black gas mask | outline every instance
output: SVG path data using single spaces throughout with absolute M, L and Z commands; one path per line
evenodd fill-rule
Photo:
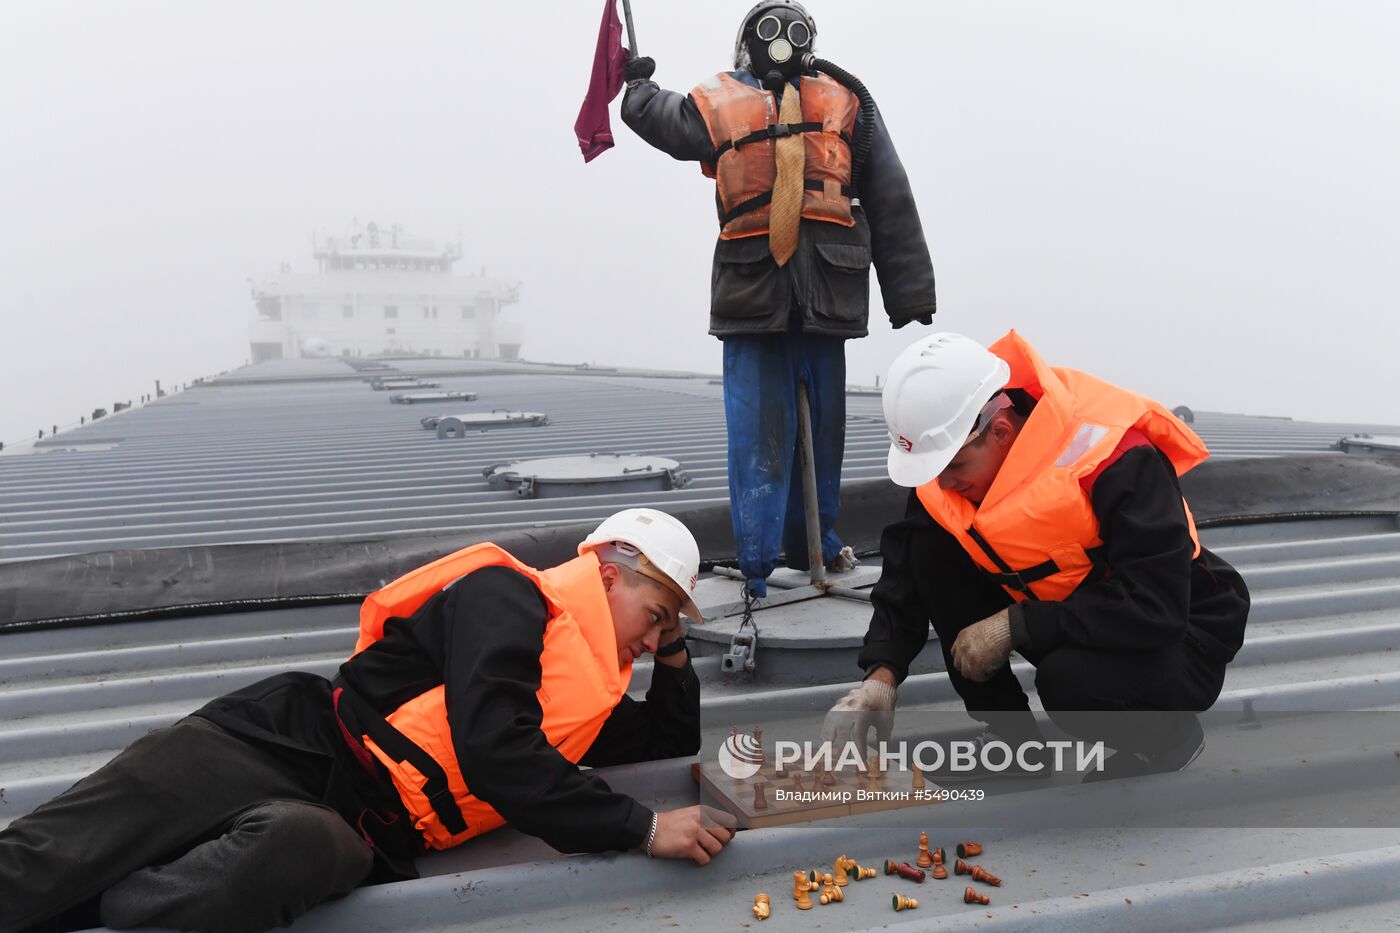
M 736 46 L 736 67 L 749 71 L 764 81 L 766 87 L 772 82 L 779 85 L 803 72 L 803 59 L 812 49 L 815 38 L 815 22 L 803 7 L 792 0 L 769 1 L 755 7 L 744 20 Z

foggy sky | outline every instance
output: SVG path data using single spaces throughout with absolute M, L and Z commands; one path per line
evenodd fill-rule
M 243 364 L 252 309 L 246 278 L 270 278 L 282 261 L 311 270 L 310 231 L 339 232 L 354 217 L 439 239 L 464 234 L 464 270 L 481 266 L 524 283 L 511 318 L 526 323 L 525 358 L 719 372 L 721 344 L 705 334 L 715 221 L 712 182 L 640 141 L 613 114 L 618 147 L 584 166 L 571 131 L 588 75 L 602 0 L 524 3 L 10 3 L 0 17 L 0 320 L 0 440 L 13 441 L 113 402 Z M 1389 3 L 1023 3 L 812 0 L 820 54 L 860 75 L 879 103 L 915 189 L 939 284 L 936 327 L 992 341 L 1014 325 L 1054 363 L 1088 369 L 1173 405 L 1329 420 L 1400 422 L 1394 317 L 1400 310 L 1400 120 L 1400 9 Z M 633 0 L 641 51 L 658 59 L 657 81 L 682 92 L 729 64 L 735 30 L 750 1 Z M 922 328 L 891 331 L 874 292 L 871 337 L 848 344 L 849 379 L 867 385 Z

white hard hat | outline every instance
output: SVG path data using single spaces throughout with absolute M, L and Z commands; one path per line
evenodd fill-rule
M 639 554 L 646 559 L 634 569 L 653 578 L 661 577 L 658 581 L 666 584 L 682 598 L 681 612 L 698 622 L 704 621 L 692 598 L 697 583 L 699 570 L 699 547 L 688 528 L 681 522 L 668 514 L 655 509 L 635 508 L 619 512 L 605 519 L 578 547 L 579 555 L 611 545 L 621 545 L 621 554 Z
M 904 487 L 916 487 L 932 481 L 944 470 L 966 440 L 981 408 L 1007 383 L 1011 371 L 1007 363 L 970 338 L 954 333 L 939 333 L 922 338 L 902 351 L 890 366 L 882 396 L 883 411 L 892 442 L 886 463 L 891 480 Z

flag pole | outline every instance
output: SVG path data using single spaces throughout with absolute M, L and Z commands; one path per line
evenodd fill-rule
M 628 45 L 631 53 L 634 58 L 637 54 L 637 44 L 635 36 L 635 31 L 630 0 L 622 0 L 626 30 L 628 37 Z

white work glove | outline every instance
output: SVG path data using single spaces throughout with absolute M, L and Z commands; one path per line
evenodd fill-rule
M 892 731 L 896 698 L 896 688 L 872 676 L 853 689 L 835 704 L 823 722 L 822 743 L 832 743 L 833 761 L 837 760 L 848 743 L 855 742 L 862 762 L 865 758 L 869 729 L 875 729 L 877 742 L 888 740 Z
M 995 614 L 962 630 L 955 639 L 951 649 L 954 665 L 961 674 L 970 680 L 978 682 L 987 680 L 1008 662 L 1012 647 L 1008 609 Z

